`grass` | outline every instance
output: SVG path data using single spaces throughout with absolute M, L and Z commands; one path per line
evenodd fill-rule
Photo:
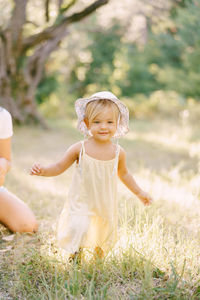
M 112 252 L 102 261 L 94 261 L 93 257 L 90 252 L 85 250 L 82 266 L 68 263 L 66 256 L 56 245 L 53 231 L 58 217 L 65 201 L 67 192 L 73 171 L 73 167 L 59 177 L 51 178 L 30 177 L 28 170 L 34 161 L 39 161 L 45 164 L 56 160 L 63 154 L 67 147 L 81 138 L 74 126 L 73 122 L 60 120 L 48 121 L 52 130 L 44 131 L 39 128 L 27 127 L 15 128 L 15 134 L 13 140 L 13 164 L 12 169 L 8 176 L 6 184 L 9 189 L 23 199 L 34 211 L 40 224 L 39 232 L 33 235 L 27 234 L 15 234 L 10 241 L 0 240 L 0 299 L 136 299 L 200 299 L 200 237 L 199 228 L 200 206 L 200 190 L 199 159 L 200 139 L 197 122 L 190 119 L 182 121 L 179 117 L 171 119 L 138 120 L 131 123 L 131 132 L 119 142 L 127 152 L 128 165 L 139 184 L 151 194 L 155 201 L 151 207 L 146 208 L 119 182 L 119 240 Z M 2 226 L 0 232 L 2 239 L 12 234 Z

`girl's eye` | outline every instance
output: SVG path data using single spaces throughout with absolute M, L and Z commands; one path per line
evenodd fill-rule
M 93 123 L 97 124 L 101 123 L 99 121 L 94 121 Z
M 113 124 L 115 122 L 111 121 L 108 121 L 109 124 Z

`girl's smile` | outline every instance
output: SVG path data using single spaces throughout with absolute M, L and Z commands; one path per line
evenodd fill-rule
M 114 135 L 116 131 L 117 127 L 117 117 L 114 113 L 112 109 L 113 108 L 109 108 L 104 111 L 98 114 L 93 120 L 89 120 L 88 129 L 89 129 L 92 136 L 95 139 L 102 142 L 106 142 L 110 140 Z

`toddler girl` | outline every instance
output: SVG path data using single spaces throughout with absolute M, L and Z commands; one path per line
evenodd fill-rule
M 151 204 L 151 198 L 137 184 L 127 168 L 125 151 L 117 144 L 113 143 L 112 138 L 118 138 L 126 134 L 128 130 L 129 113 L 127 108 L 113 93 L 105 91 L 97 93 L 88 98 L 81 98 L 76 101 L 75 107 L 78 118 L 78 129 L 88 138 L 69 147 L 62 159 L 54 164 L 45 167 L 38 164 L 34 164 L 31 170 L 31 175 L 50 176 L 55 176 L 61 174 L 76 161 L 76 168 L 68 195 L 68 199 L 61 214 L 58 225 L 57 233 L 57 237 L 59 245 L 71 253 L 76 253 L 80 248 L 87 247 L 94 247 L 97 254 L 101 256 L 105 250 L 110 248 L 116 240 L 117 234 L 117 214 L 118 210 L 117 197 L 117 174 L 123 183 L 146 205 Z

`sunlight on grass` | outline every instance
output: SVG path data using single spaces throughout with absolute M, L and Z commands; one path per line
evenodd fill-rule
M 13 144 L 14 154 L 13 166 L 7 180 L 7 187 L 29 204 L 35 213 L 40 223 L 39 232 L 35 235 L 15 235 L 14 241 L 7 241 L 0 244 L 1 256 L 0 265 L 2 276 L 1 281 L 4 288 L 11 297 L 29 299 L 198 299 L 199 295 L 200 265 L 200 227 L 199 223 L 200 215 L 200 166 L 199 162 L 200 144 L 199 139 L 194 139 L 196 127 L 189 123 L 185 124 L 187 130 L 175 120 L 156 120 L 149 122 L 135 121 L 131 126 L 132 131 L 120 143 L 127 152 L 128 165 L 137 182 L 152 195 L 154 202 L 151 207 L 144 207 L 139 201 L 123 184 L 119 182 L 119 238 L 113 250 L 101 261 L 95 261 L 91 251 L 85 249 L 82 265 L 69 264 L 66 253 L 57 247 L 54 235 L 55 228 L 58 217 L 67 198 L 67 194 L 73 171 L 73 167 L 60 176 L 53 178 L 34 177 L 28 174 L 28 170 L 34 161 L 39 161 L 45 164 L 55 161 L 63 154 L 69 145 L 79 140 L 80 136 L 69 122 L 59 120 L 52 125 L 52 130 L 44 131 L 37 128 L 17 128 Z M 0 235 L 9 235 L 8 231 L 1 226 Z

